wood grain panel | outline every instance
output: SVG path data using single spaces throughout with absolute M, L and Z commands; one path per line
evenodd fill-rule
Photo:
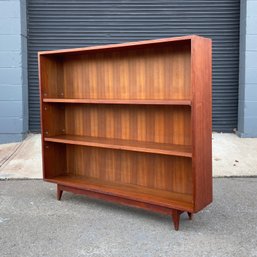
M 107 99 L 88 99 L 68 98 L 45 98 L 44 97 L 43 102 L 52 103 L 73 103 L 94 104 L 114 104 L 118 105 L 122 104 L 131 105 L 186 105 L 191 106 L 191 100 L 182 99 L 178 100 L 177 99 L 167 100 L 134 100 L 136 99 L 130 100 L 132 99 L 127 100 Z
M 66 170 L 67 170 L 66 159 L 66 145 L 64 144 L 59 144 L 47 142 L 45 142 L 43 146 L 44 156 L 43 162 L 44 170 L 44 179 L 47 179 L 55 177 L 61 175 L 65 174 Z
M 197 40 L 192 40 L 192 83 L 193 97 L 192 116 L 193 150 L 193 161 L 194 183 L 195 212 L 200 210 L 212 202 L 212 92 L 211 88 L 212 78 L 211 76 L 212 72 L 212 61 L 211 40 L 206 38 L 197 38 Z
M 69 175 L 64 175 L 49 179 L 47 181 L 56 183 L 65 187 L 69 187 L 64 190 L 69 191 L 76 193 L 82 193 L 73 189 L 79 189 L 92 192 L 105 194 L 103 195 L 108 196 L 118 196 L 122 198 L 120 199 L 110 199 L 120 203 L 122 199 L 129 199 L 143 203 L 149 203 L 154 204 L 158 206 L 163 206 L 171 208 L 177 208 L 181 210 L 192 211 L 193 209 L 192 199 L 192 195 L 188 194 L 184 194 L 157 190 L 134 185 L 126 185 L 122 184 L 103 181 L 99 180 L 100 179 L 87 178 L 79 176 Z M 134 206 L 138 206 L 144 208 L 144 206 L 136 204 L 135 201 L 128 205 Z M 166 214 L 171 214 L 171 209 L 165 211 Z M 105 199 L 106 200 L 104 196 L 99 196 L 95 198 Z M 87 196 L 92 194 L 85 193 Z
M 43 131 L 41 132 L 45 137 L 52 136 L 65 133 L 65 105 L 55 104 L 42 103 L 42 110 L 41 114 L 42 118 L 42 121 L 44 125 L 44 129 L 42 126 Z
M 153 106 L 130 106 L 122 105 L 118 106 L 114 105 L 85 105 L 67 104 L 65 107 L 65 126 L 67 135 L 88 136 L 106 138 L 112 138 L 128 140 L 152 142 L 161 143 L 183 145 L 191 145 L 191 131 L 190 126 L 191 114 L 190 107 L 186 106 L 161 106 L 157 107 Z
M 41 69 L 39 70 L 40 74 L 41 82 L 43 86 L 41 88 L 41 93 L 42 97 L 56 97 L 63 98 L 64 94 L 63 89 L 64 91 L 63 83 L 64 85 L 63 77 L 64 79 L 63 72 L 63 64 L 62 59 L 63 58 L 59 57 L 41 56 Z
M 113 138 L 111 139 L 99 137 L 84 136 L 68 135 L 63 134 L 61 135 L 44 137 L 44 141 L 49 142 L 78 145 L 113 149 L 120 150 L 125 150 L 138 152 L 153 153 L 167 155 L 179 156 L 186 157 L 192 157 L 192 147 L 188 145 L 175 145 L 163 143 L 150 142 L 142 141 L 137 141 Z
M 191 160 L 190 158 L 179 157 L 142 153 L 138 153 L 127 151 L 80 146 L 71 145 L 67 145 L 67 174 L 72 174 L 78 176 L 84 176 L 90 178 L 94 178 L 106 181 L 143 186 L 144 187 L 189 194 L 192 194 L 192 183 Z
M 63 78 L 64 98 L 71 98 L 108 99 L 190 99 L 191 95 L 190 82 L 190 46 L 175 46 L 155 47 L 148 49 L 132 49 L 125 51 L 120 50 L 100 53 L 89 53 L 82 55 L 77 55 L 64 57 L 63 62 Z

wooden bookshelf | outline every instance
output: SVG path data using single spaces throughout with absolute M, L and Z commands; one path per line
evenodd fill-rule
M 60 201 L 63 191 L 83 194 L 96 198 L 167 214 L 172 216 L 175 229 L 179 229 L 179 217 L 182 212 L 187 212 L 190 218 L 194 214 L 212 202 L 211 130 L 211 43 L 209 39 L 197 36 L 180 37 L 95 47 L 39 52 L 39 74 L 41 101 L 41 113 L 43 172 L 44 180 L 57 184 L 57 197 Z

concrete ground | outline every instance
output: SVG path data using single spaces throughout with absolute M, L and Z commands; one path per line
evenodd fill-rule
M 42 178 L 42 173 L 41 150 L 41 134 L 29 134 L 25 140 L 21 142 L 16 143 L 4 144 L 0 144 L 0 179 L 11 178 Z
M 175 256 L 242 257 L 250 257 L 257 256 L 257 178 L 215 178 L 214 183 L 214 202 L 207 208 L 195 215 L 192 221 L 189 221 L 186 215 L 182 214 L 179 232 L 174 230 L 170 217 L 145 211 L 90 199 L 85 197 L 64 192 L 63 197 L 60 202 L 55 199 L 56 189 L 55 185 L 37 180 L 0 180 L 0 257 L 18 257 L 39 257 L 43 256 L 68 257 L 84 256 L 97 257 L 146 257 L 155 256 L 164 257 Z
M 236 176 L 257 176 L 257 138 L 240 138 L 234 134 L 213 133 L 213 177 Z M 11 178 L 42 178 L 41 151 L 41 138 L 40 134 L 30 134 L 24 141 L 20 143 L 4 144 L 0 145 L 0 179 Z

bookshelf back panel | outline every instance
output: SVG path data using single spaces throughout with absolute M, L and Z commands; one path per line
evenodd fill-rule
M 135 49 L 119 51 L 102 52 L 91 54 L 86 54 L 78 56 L 64 58 L 63 67 L 64 77 L 63 81 L 64 85 L 64 97 L 79 98 L 108 99 L 180 99 L 190 98 L 190 49 L 186 47 L 176 47 L 159 47 L 144 49 Z
M 175 192 L 179 193 L 192 194 L 192 185 L 191 158 L 166 156 L 156 154 L 138 153 L 127 151 L 80 146 L 68 145 L 66 146 L 67 156 L 67 174 L 72 174 L 78 176 L 84 176 L 90 178 L 96 178 L 105 181 L 114 182 L 124 184 L 131 184 L 151 188 Z
M 65 104 L 65 133 L 73 135 L 123 139 L 130 140 L 161 143 L 185 145 L 191 145 L 191 110 L 189 106 L 161 106 L 119 105 L 95 105 Z
M 108 99 L 191 99 L 191 90 L 190 86 L 191 82 L 191 52 L 190 41 L 181 45 L 169 44 L 161 46 L 154 46 L 147 48 L 135 48 L 119 50 L 114 50 L 84 53 L 79 55 L 73 54 L 49 57 L 43 57 L 42 61 L 44 66 L 42 78 L 44 92 L 48 97 L 71 98 Z

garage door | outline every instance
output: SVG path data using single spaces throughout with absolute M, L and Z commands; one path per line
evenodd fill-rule
M 213 42 L 213 131 L 231 132 L 237 126 L 238 79 L 239 59 L 239 32 L 240 0 L 189 0 L 185 1 L 177 0 L 162 0 L 158 1 L 152 0 L 126 0 L 120 1 L 100 0 L 96 1 L 90 0 L 59 1 L 55 0 L 27 0 L 28 28 L 28 66 L 29 88 L 29 127 L 32 132 L 40 131 L 39 96 L 37 57 L 37 51 L 66 48 L 133 41 L 184 35 L 189 34 L 196 34 L 212 38 Z

